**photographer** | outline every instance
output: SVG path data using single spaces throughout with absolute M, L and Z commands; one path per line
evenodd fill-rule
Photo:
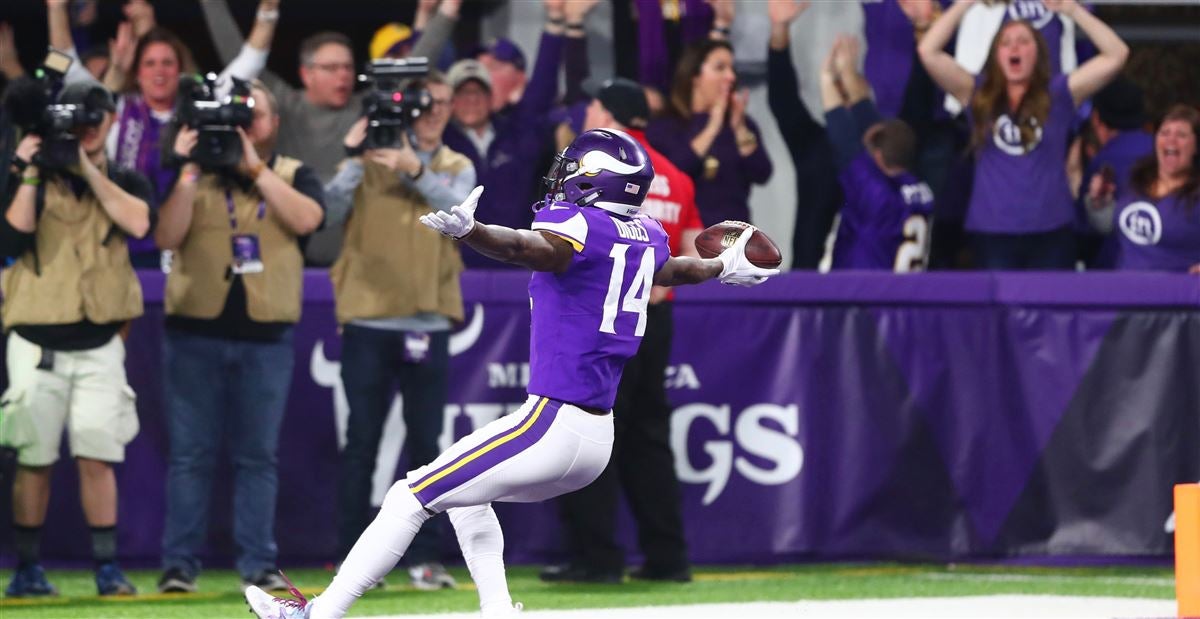
M 15 150 L 10 182 L 19 184 L 0 224 L 3 258 L 13 260 L 0 279 L 3 294 L 2 319 L 8 335 L 7 352 L 8 389 L 1 400 L 0 443 L 19 452 L 13 491 L 13 517 L 18 565 L 5 594 L 12 597 L 55 595 L 39 563 L 39 540 L 48 506 L 52 465 L 57 461 L 64 429 L 79 470 L 83 511 L 91 531 L 99 595 L 129 595 L 137 592 L 116 565 L 117 487 L 112 463 L 123 462 L 125 446 L 138 432 L 134 393 L 127 384 L 124 366 L 125 350 L 119 330 L 143 312 L 141 288 L 130 263 L 125 239 L 144 237 L 151 227 L 148 180 L 107 160 L 103 142 L 113 122 L 113 99 L 107 90 L 94 82 L 69 85 L 58 95 L 57 106 L 72 106 L 89 120 L 86 124 L 73 122 L 69 140 L 53 133 L 25 135 Z
M 344 135 L 362 113 L 362 95 L 353 93 L 355 66 L 352 41 L 340 32 L 324 31 L 309 36 L 300 43 L 298 75 L 304 89 L 297 89 L 280 76 L 266 70 L 261 78 L 280 103 L 280 114 L 289 131 L 279 139 L 278 151 L 299 158 L 313 166 L 323 183 L 335 175 L 341 157 L 338 137 Z M 428 14 L 431 4 L 421 2 L 418 10 L 425 11 L 427 23 L 420 38 L 412 47 L 411 56 L 436 58 L 449 38 L 457 21 L 462 0 L 441 0 L 433 14 Z M 239 30 L 226 1 L 214 0 L 200 3 L 215 48 L 223 61 L 230 62 L 243 42 Z M 307 260 L 315 266 L 328 266 L 334 262 L 340 249 L 341 230 L 330 221 L 327 226 L 316 234 L 306 249 Z
M 162 138 L 173 116 L 179 92 L 180 76 L 194 71 L 191 52 L 177 35 L 154 24 L 153 9 L 147 3 L 138 3 L 138 10 L 126 12 L 130 20 L 119 25 L 111 47 L 111 61 L 105 76 L 105 85 L 117 93 L 116 120 L 107 138 L 106 147 L 110 158 L 147 176 L 154 187 L 156 202 L 161 202 L 170 190 L 174 172 L 163 164 L 163 151 L 171 144 Z M 221 78 L 254 79 L 265 66 L 278 16 L 278 0 L 262 0 L 249 38 L 228 61 Z M 75 56 L 75 46 L 69 26 L 68 3 L 63 0 L 47 0 L 49 34 L 52 46 Z M 159 268 L 160 258 L 152 243 L 148 240 L 130 245 L 134 263 L 140 268 Z M 77 61 L 66 77 L 68 82 L 92 79 Z
M 239 552 L 236 565 L 244 583 L 271 590 L 288 588 L 276 570 L 277 549 L 273 529 L 278 488 L 276 452 L 293 366 L 292 328 L 300 317 L 303 273 L 302 238 L 318 228 L 323 218 L 323 192 L 315 172 L 298 160 L 272 154 L 280 123 L 274 98 L 257 82 L 251 91 L 253 118 L 247 129 L 235 128 L 241 142 L 241 158 L 234 169 L 202 169 L 196 162 L 201 134 L 188 126 L 180 128 L 174 141 L 174 154 L 186 161 L 168 198 L 162 206 L 155 239 L 160 248 L 175 252 L 166 288 L 165 393 L 170 443 L 166 522 L 163 539 L 163 574 L 158 584 L 159 592 L 195 592 L 200 565 L 196 555 L 204 545 L 211 488 L 223 436 L 228 432 L 234 471 L 234 536 Z
M 397 147 L 366 149 L 361 156 L 345 160 L 335 178 L 326 186 L 330 222 L 346 221 L 343 252 L 331 271 L 335 291 L 337 321 L 343 326 L 342 377 L 350 410 L 339 482 L 339 538 L 343 555 L 348 552 L 368 523 L 371 482 L 382 431 L 396 382 L 402 395 L 409 467 L 425 465 L 437 456 L 447 390 L 449 329 L 464 317 L 459 279 L 463 266 L 455 243 L 420 224 L 417 218 L 433 210 L 448 210 L 466 198 L 476 182 L 471 160 L 441 144 L 441 136 L 449 118 L 450 87 L 440 75 L 432 74 L 408 87 L 405 92 L 426 90 L 430 104 L 408 128 L 400 131 Z M 422 528 L 406 556 L 413 585 L 424 590 L 454 586 L 454 581 L 438 561 L 439 537 L 432 524 Z M 354 125 L 344 139 L 348 149 L 357 150 L 369 136 L 365 117 Z

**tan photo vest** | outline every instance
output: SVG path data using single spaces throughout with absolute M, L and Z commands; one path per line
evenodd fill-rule
M 395 172 L 373 162 L 364 162 L 364 177 L 354 196 L 353 209 L 346 224 L 342 253 L 330 271 L 335 291 L 337 320 L 341 325 L 353 320 L 412 316 L 419 313 L 437 313 L 459 322 L 464 317 L 459 277 L 464 267 L 455 242 L 419 223 L 419 216 L 433 211 L 421 194 L 404 183 Z M 471 164 L 468 158 L 442 145 L 435 154 L 427 171 L 457 173 Z
M 20 325 L 57 325 L 78 323 L 86 319 L 99 325 L 127 321 L 143 314 L 143 300 L 141 286 L 131 264 L 124 234 L 104 210 L 99 200 L 89 189 L 78 199 L 63 178 L 46 181 L 43 211 L 37 221 L 35 235 L 36 250 L 27 251 L 0 276 L 3 299 L 2 318 L 5 330 Z
M 244 190 L 234 187 L 227 191 L 217 175 L 205 173 L 199 179 L 190 227 L 182 244 L 174 253 L 166 285 L 165 306 L 167 314 L 197 319 L 216 319 L 224 308 L 232 282 L 232 239 L 234 234 L 257 235 L 263 272 L 240 275 L 245 288 L 248 317 L 257 322 L 297 322 L 300 316 L 302 301 L 303 259 L 296 236 L 289 231 L 271 208 L 267 207 L 257 189 Z M 272 169 L 285 182 L 291 185 L 302 162 L 283 156 L 276 156 Z M 232 199 L 237 229 L 232 228 L 227 195 Z

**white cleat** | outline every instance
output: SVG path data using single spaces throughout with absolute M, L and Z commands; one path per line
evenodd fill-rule
M 310 610 L 308 601 L 302 593 L 280 572 L 289 587 L 289 591 L 294 598 L 287 599 L 276 597 L 256 586 L 250 586 L 246 588 L 244 595 L 251 612 L 261 619 L 308 619 Z

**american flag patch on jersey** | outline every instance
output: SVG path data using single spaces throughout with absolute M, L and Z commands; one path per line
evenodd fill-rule
M 631 183 L 627 183 L 625 187 L 625 192 L 631 194 L 637 194 L 640 189 L 639 185 Z

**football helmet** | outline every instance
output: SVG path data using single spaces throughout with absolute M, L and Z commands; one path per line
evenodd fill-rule
M 597 207 L 622 216 L 632 217 L 638 214 L 655 175 L 651 162 L 644 148 L 632 137 L 620 130 L 601 128 L 582 133 L 556 157 L 544 180 L 548 200 L 570 202 L 578 205 Z

